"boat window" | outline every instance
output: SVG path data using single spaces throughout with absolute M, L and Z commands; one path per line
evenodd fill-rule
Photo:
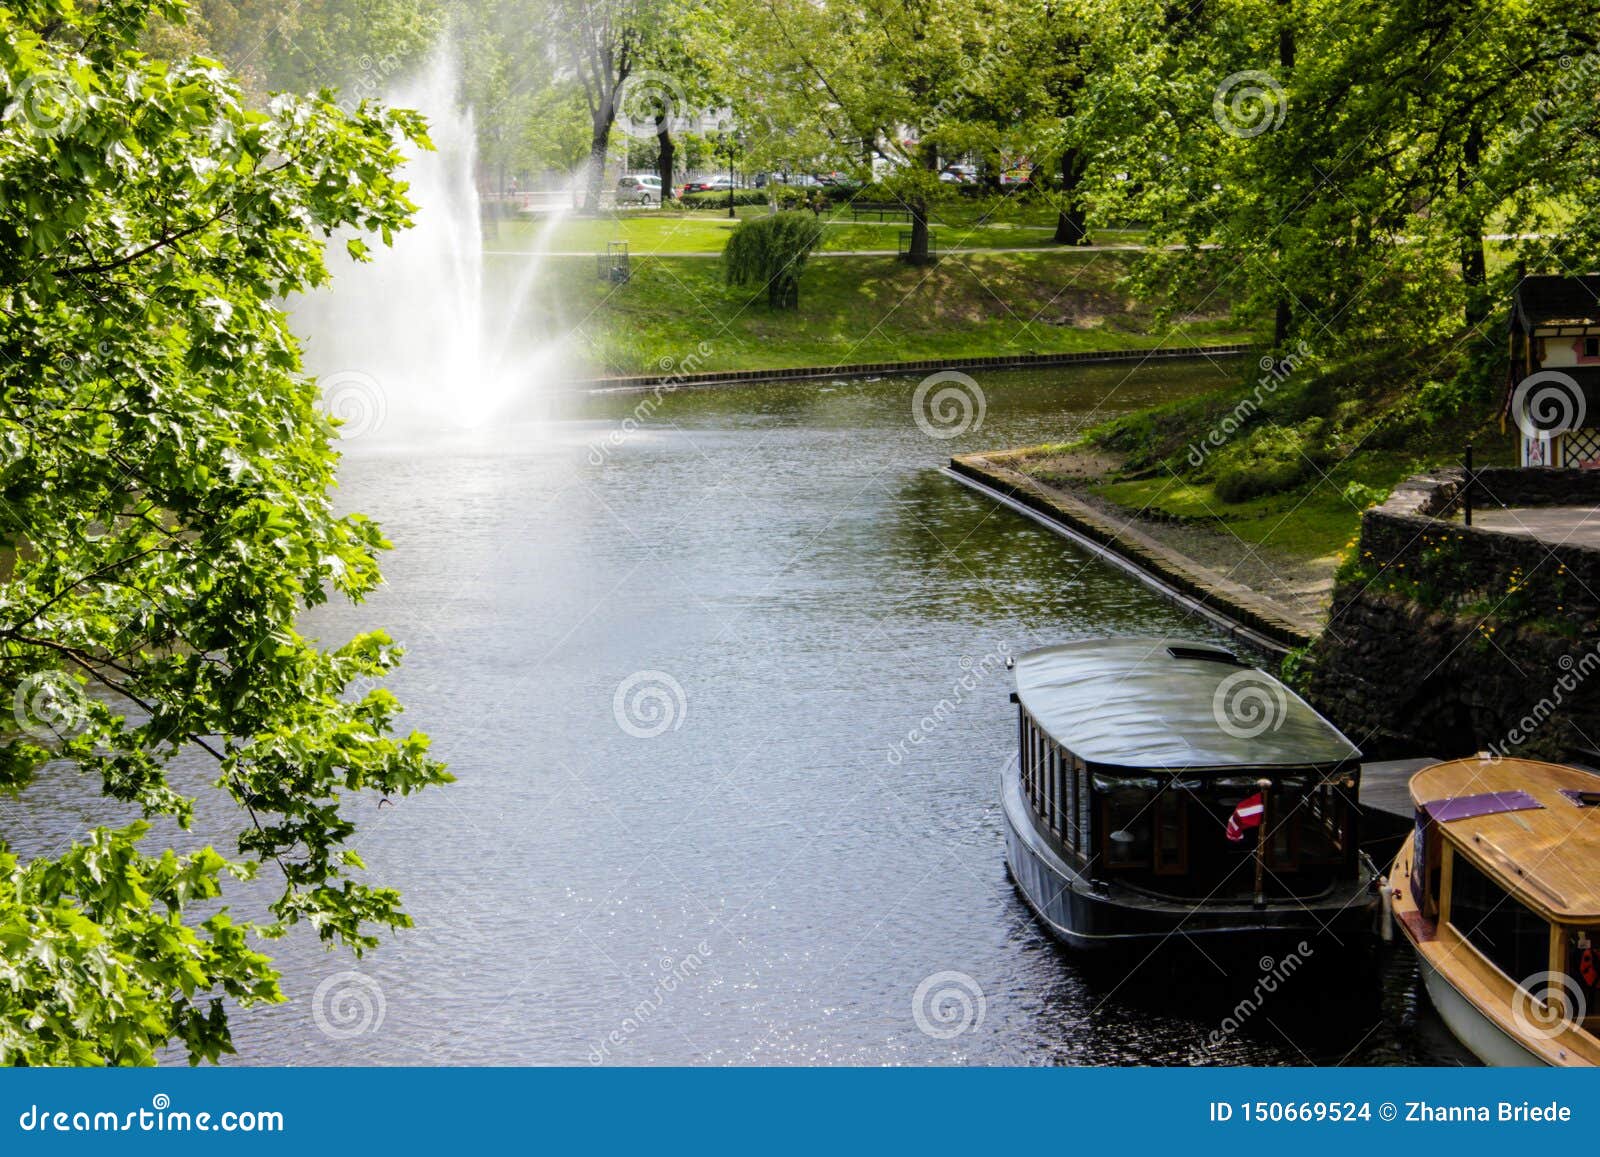
M 1453 849 L 1448 916 L 1450 924 L 1513 981 L 1521 981 L 1549 969 L 1551 940 L 1549 924 L 1504 890 L 1463 855 Z
M 1061 762 L 1061 769 L 1058 823 L 1058 832 L 1066 845 L 1070 848 L 1076 844 L 1076 774 L 1075 761 L 1064 749 L 1060 752 Z
M 1077 845 L 1080 856 L 1087 855 L 1092 845 L 1092 795 L 1090 789 L 1090 779 L 1087 765 L 1075 754 L 1072 759 L 1076 811 Z
M 1417 904 L 1423 917 L 1430 920 L 1437 919 L 1440 909 L 1442 843 L 1438 828 L 1424 810 L 1417 810 L 1413 838 L 1413 864 L 1410 884 L 1413 899 Z
M 1290 870 L 1297 866 L 1299 835 L 1303 814 L 1301 808 L 1303 800 L 1301 793 L 1278 783 L 1266 792 L 1265 830 L 1267 841 L 1266 860 L 1269 865 L 1280 870 Z
M 1350 813 L 1346 796 L 1334 782 L 1324 782 L 1306 795 L 1302 805 L 1300 851 L 1301 861 L 1308 863 L 1329 863 L 1342 861 L 1345 857 L 1350 826 Z
M 1038 805 L 1038 755 L 1045 745 L 1045 740 L 1038 730 L 1038 725 L 1030 718 L 1027 722 L 1027 759 L 1022 766 L 1022 792 L 1037 811 Z
M 1059 814 L 1056 810 L 1056 792 L 1058 792 L 1058 780 L 1061 775 L 1061 757 L 1056 750 L 1056 744 L 1045 742 L 1045 788 L 1042 793 L 1043 804 L 1038 813 L 1050 831 L 1059 831 Z
M 1188 817 L 1189 810 L 1187 794 L 1174 782 L 1160 792 L 1155 801 L 1155 819 L 1156 833 L 1154 842 L 1155 870 L 1158 874 L 1182 874 L 1187 867 Z
M 1585 1016 L 1585 1025 L 1593 1029 L 1600 1021 L 1600 926 L 1595 928 L 1569 929 L 1566 939 L 1565 971 L 1572 981 L 1572 986 L 1581 996 L 1581 1008 Z
M 1149 868 L 1152 858 L 1152 792 L 1144 787 L 1130 786 L 1111 789 L 1103 797 L 1102 808 L 1103 854 L 1107 866 L 1113 868 Z M 1096 788 L 1100 788 L 1101 778 L 1096 776 Z

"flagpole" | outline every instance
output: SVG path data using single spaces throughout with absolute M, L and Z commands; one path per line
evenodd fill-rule
M 1272 781 L 1264 778 L 1257 781 L 1261 799 L 1261 811 L 1255 859 L 1254 906 L 1258 908 L 1264 908 L 1266 903 L 1264 892 L 1264 865 L 1268 835 L 1268 815 L 1267 802 Z

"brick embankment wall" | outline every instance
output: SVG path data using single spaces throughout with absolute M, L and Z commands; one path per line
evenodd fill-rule
M 579 379 L 565 383 L 565 388 L 576 390 L 637 392 L 658 388 L 680 388 L 782 381 L 856 377 L 871 374 L 900 375 L 949 370 L 1008 369 L 1044 368 L 1080 364 L 1160 362 L 1202 358 L 1224 358 L 1242 356 L 1253 348 L 1242 344 L 1076 352 L 1048 354 L 1025 354 L 845 364 L 830 366 L 706 372 L 676 372 L 668 358 L 660 374 Z
M 1312 651 L 1310 699 L 1371 756 L 1463 755 L 1487 749 L 1553 758 L 1572 758 L 1600 739 L 1600 550 L 1464 525 L 1444 517 L 1457 508 L 1462 477 L 1458 471 L 1410 479 L 1386 503 L 1364 515 L 1356 567 L 1335 588 L 1328 626 Z M 1587 505 L 1600 502 L 1600 476 L 1572 471 L 1498 470 L 1481 473 L 1475 506 Z

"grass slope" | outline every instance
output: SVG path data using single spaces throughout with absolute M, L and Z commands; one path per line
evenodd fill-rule
M 1342 554 L 1356 534 L 1361 513 L 1409 474 L 1460 459 L 1466 442 L 1473 441 L 1479 465 L 1510 463 L 1513 440 L 1498 430 L 1494 391 L 1487 374 L 1468 366 L 1469 356 L 1457 342 L 1410 352 L 1372 351 L 1323 368 L 1307 364 L 1275 373 L 1256 369 L 1240 386 L 1123 417 L 1091 431 L 1080 444 L 1029 448 L 1012 463 L 1047 482 L 1055 481 L 1059 463 L 1087 449 L 1113 453 L 1123 465 L 1092 487 L 1103 498 L 1155 517 L 1213 527 L 1221 534 L 1303 559 L 1330 560 Z
M 763 298 L 724 284 L 721 262 L 699 258 L 634 258 L 631 280 L 618 286 L 598 279 L 593 258 L 551 258 L 544 300 L 527 320 L 548 339 L 564 340 L 568 360 L 578 372 L 594 375 L 654 372 L 709 346 L 697 368 L 708 370 L 817 366 L 892 360 L 1126 349 L 1250 340 L 1227 316 L 1224 302 L 1208 302 L 1208 311 L 1174 326 L 1157 324 L 1152 309 L 1135 302 L 1117 287 L 1130 254 L 1059 252 L 950 255 L 933 267 L 914 268 L 887 257 L 841 257 L 809 263 L 802 279 L 798 310 L 773 312 Z M 516 258 L 493 259 L 508 280 L 515 275 Z

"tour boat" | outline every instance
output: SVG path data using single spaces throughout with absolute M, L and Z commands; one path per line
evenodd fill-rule
M 1360 753 L 1345 736 L 1278 680 L 1215 645 L 1120 637 L 1068 643 L 1027 652 L 1014 661 L 1021 760 L 1005 774 L 1002 794 L 1009 874 L 1021 895 L 1049 932 L 1073 949 L 1152 948 L 1177 935 L 1213 948 L 1272 939 L 1363 942 L 1372 925 L 1377 870 L 1358 848 Z
M 1414 837 L 1398 854 L 1385 885 L 1395 924 L 1415 949 L 1426 990 L 1445 1024 L 1479 1059 L 1490 1065 L 1590 1066 L 1600 1062 L 1600 827 L 1600 777 L 1581 769 L 1528 760 L 1482 756 L 1437 764 L 1418 773 L 1409 784 L 1416 817 Z

